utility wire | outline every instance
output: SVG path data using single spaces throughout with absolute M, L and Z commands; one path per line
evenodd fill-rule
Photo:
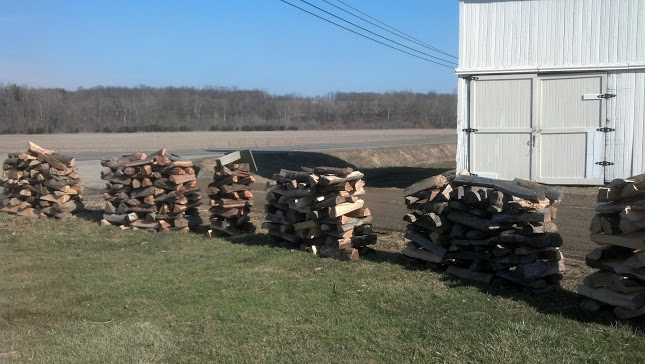
M 298 0 L 327 14 L 332 16 L 354 26 L 362 30 L 379 37 L 393 43 L 413 51 L 424 55 L 437 60 L 451 64 L 456 64 L 455 62 L 440 58 L 435 56 L 418 50 L 400 43 L 364 28 L 354 23 L 344 19 L 317 6 L 314 5 L 307 1 L 303 0 Z
M 455 59 L 459 59 L 457 57 L 450 54 L 432 46 L 420 40 L 415 38 L 392 27 L 354 8 L 339 0 L 337 1 L 379 23 L 384 25 L 389 28 L 394 30 L 394 32 L 351 12 L 330 2 L 326 0 L 320 0 L 344 12 L 349 14 L 370 24 L 388 32 L 399 37 L 421 46 L 450 57 Z
M 377 43 L 384 45 L 388 47 L 407 54 L 417 58 L 425 60 L 429 62 L 449 68 L 453 69 L 455 67 L 434 61 L 426 58 L 406 51 L 380 41 L 365 35 L 343 26 L 327 19 L 316 14 L 284 0 L 280 0 L 280 1 L 318 18 L 325 21 L 358 35 L 371 40 Z
M 340 3 L 362 14 L 378 23 L 382 24 L 400 34 L 403 34 L 403 36 L 397 35 L 410 41 L 424 46 L 429 49 L 455 59 L 460 59 L 450 54 L 445 52 L 440 49 L 435 47 L 399 30 L 386 24 L 379 20 L 372 17 L 344 2 L 340 0 L 335 0 Z M 356 17 L 373 25 L 376 25 L 371 22 L 362 18 L 359 16 L 345 10 L 325 0 L 322 0 L 330 5 L 338 8 Z M 409 39 L 417 41 L 415 42 Z M 391 32 L 389 33 L 396 34 Z M 382 29 L 384 28 L 378 27 Z

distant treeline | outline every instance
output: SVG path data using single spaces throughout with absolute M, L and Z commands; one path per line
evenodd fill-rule
M 399 92 L 375 93 L 348 93 L 334 92 L 322 97 L 304 97 L 296 95 L 272 95 L 262 90 L 240 90 L 236 88 L 155 88 L 143 86 L 134 88 L 116 87 L 96 87 L 88 89 L 80 88 L 75 91 L 47 88 L 33 88 L 12 84 L 0 85 L 0 133 L 36 133 L 116 132 L 212 130 L 228 131 L 239 130 L 353 129 L 402 128 L 450 128 L 456 126 L 456 108 L 457 98 L 455 94 Z

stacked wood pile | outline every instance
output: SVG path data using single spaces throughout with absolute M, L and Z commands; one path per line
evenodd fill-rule
M 81 211 L 85 208 L 81 194 L 84 188 L 79 178 L 74 158 L 58 154 L 50 150 L 44 149 L 33 143 L 29 142 L 29 147 L 27 152 L 15 154 L 9 154 L 3 165 L 3 173 L 0 184 L 3 188 L 2 197 L 0 203 L 0 211 L 29 217 L 52 216 L 58 218 L 67 218 L 73 216 L 72 213 Z
M 522 286 L 535 293 L 546 292 L 558 287 L 564 266 L 559 247 L 562 241 L 554 221 L 557 211 L 556 206 L 563 197 L 562 190 L 519 179 L 508 181 L 471 176 L 464 172 L 450 180 L 442 175 L 435 176 L 412 185 L 404 190 L 405 200 L 409 212 L 403 219 L 409 223 L 405 237 L 411 241 L 402 253 L 410 257 L 427 261 L 437 265 L 448 266 L 447 272 L 463 278 L 477 280 L 490 284 L 494 280 L 509 281 Z
M 624 179 L 615 179 L 607 186 L 599 189 L 597 200 L 600 204 L 595 209 L 596 213 L 590 225 L 591 239 L 600 246 L 586 256 L 587 265 L 598 270 L 585 278 L 578 288 L 578 293 L 592 299 L 583 303 L 583 309 L 596 310 L 603 305 L 615 306 L 614 312 L 618 318 L 625 319 L 645 315 L 645 174 Z
M 196 180 L 199 168 L 189 161 L 168 153 L 164 148 L 148 156 L 144 153 L 137 153 L 116 159 L 102 159 L 101 164 L 104 168 L 101 174 L 102 179 L 106 181 L 104 218 L 101 222 L 102 225 L 116 225 L 124 229 L 130 228 L 164 232 L 187 232 L 193 227 L 202 224 L 197 208 L 201 203 L 201 197 Z
M 212 182 L 208 186 L 207 192 L 211 200 L 210 205 L 211 218 L 210 223 L 211 228 L 231 236 L 236 236 L 255 232 L 255 226 L 251 223 L 249 214 L 254 203 L 250 185 L 255 182 L 255 178 L 251 172 L 251 165 L 248 163 L 229 163 L 225 165 L 218 159 Z
M 282 170 L 273 176 L 273 180 L 267 183 L 266 222 L 261 226 L 269 230 L 269 234 L 281 240 L 287 241 L 321 256 L 354 261 L 358 260 L 359 256 L 369 251 L 368 245 L 376 243 L 377 237 L 372 228 L 372 217 L 369 209 L 364 206 L 364 201 L 359 197 L 365 194 L 363 174 L 350 168 L 318 167 L 314 168 L 305 168 L 301 171 Z

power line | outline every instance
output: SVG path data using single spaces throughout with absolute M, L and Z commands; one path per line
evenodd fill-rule
M 450 54 L 428 44 L 403 32 L 400 31 L 354 8 L 339 0 L 337 1 L 379 23 L 384 25 L 389 28 L 394 30 L 394 32 L 351 12 L 338 6 L 333 4 L 326 0 L 320 0 L 344 12 L 349 14 L 370 24 L 388 32 L 399 37 L 407 40 L 411 42 L 439 53 L 443 54 L 452 58 L 458 59 L 457 57 Z
M 427 48 L 431 49 L 436 52 L 451 57 L 455 59 L 460 59 L 450 54 L 445 52 L 438 48 L 436 48 L 427 43 L 386 24 L 379 20 L 372 17 L 344 2 L 340 0 L 335 0 L 340 3 L 362 14 L 378 23 L 382 24 L 400 34 L 403 34 L 403 36 L 399 35 L 398 36 L 406 39 L 414 43 L 425 46 Z M 376 25 L 371 22 L 362 18 L 359 16 L 345 10 L 325 0 L 322 0 L 330 5 L 338 8 L 356 17 L 373 25 Z M 415 42 L 409 39 L 415 40 Z M 389 33 L 396 34 L 391 32 Z M 382 29 L 384 28 L 378 27 Z
M 314 5 L 307 1 L 303 0 L 298 0 L 327 14 L 339 19 L 356 27 L 369 33 L 379 37 L 393 43 L 416 52 L 432 58 L 440 61 L 456 65 L 456 63 L 445 59 L 440 58 L 435 56 L 418 50 L 395 41 L 391 39 L 371 31 L 356 24 L 342 18 L 319 7 Z
M 371 40 L 377 43 L 384 45 L 388 47 L 415 57 L 421 59 L 425 60 L 432 63 L 453 69 L 453 66 L 448 65 L 428 59 L 395 47 L 391 45 L 382 42 L 355 31 L 329 20 L 289 2 L 284 0 L 280 0 L 280 1 L 318 18 L 325 21 L 358 35 Z

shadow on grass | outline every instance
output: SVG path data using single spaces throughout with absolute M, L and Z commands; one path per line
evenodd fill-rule
M 300 250 L 300 245 L 285 241 L 261 232 L 257 232 L 233 236 L 214 230 L 212 233 L 213 238 L 221 239 L 229 242 L 233 244 L 239 244 L 249 246 L 264 246 Z
M 603 309 L 596 312 L 587 312 L 581 309 L 580 304 L 587 299 L 580 296 L 576 293 L 562 288 L 551 292 L 540 294 L 533 294 L 524 290 L 521 286 L 505 281 L 495 282 L 490 285 L 476 282 L 453 276 L 445 272 L 444 269 L 437 269 L 436 272 L 444 272 L 443 277 L 441 279 L 445 285 L 453 288 L 464 287 L 475 287 L 483 293 L 516 301 L 521 301 L 525 302 L 537 310 L 536 311 L 544 314 L 555 315 L 585 323 L 594 323 L 608 326 L 615 325 L 619 322 L 624 325 L 628 326 L 635 333 L 641 335 L 645 335 L 645 318 L 620 321 L 618 321 L 611 310 Z
M 104 211 L 100 209 L 90 208 L 85 208 L 84 210 L 75 214 L 75 216 L 81 219 L 86 220 L 90 222 L 99 223 L 103 219 L 103 215 Z
M 433 168 L 411 167 L 356 168 L 356 166 L 341 159 L 324 153 L 308 152 L 262 152 L 264 153 L 253 154 L 258 168 L 256 174 L 269 179 L 281 169 L 300 171 L 302 167 L 315 167 L 320 166 L 343 167 L 350 167 L 355 170 L 359 170 L 365 175 L 364 179 L 368 187 L 375 187 L 382 188 L 387 187 L 404 188 L 418 181 L 444 172 L 455 168 L 447 163 L 445 168 L 437 167 Z

